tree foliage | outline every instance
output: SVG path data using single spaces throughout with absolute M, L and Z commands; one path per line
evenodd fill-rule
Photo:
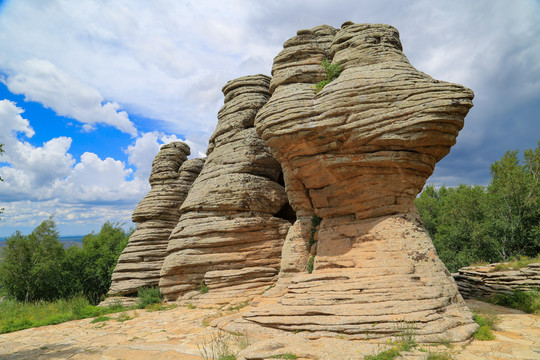
M 19 301 L 49 300 L 71 297 L 82 292 L 91 303 L 97 303 L 102 295 L 106 293 L 111 283 L 111 276 L 119 256 L 126 245 L 129 237 L 118 223 L 115 224 L 108 222 L 103 225 L 99 234 L 92 233 L 84 237 L 82 247 L 72 246 L 65 250 L 59 240 L 59 235 L 52 217 L 44 221 L 27 236 L 23 235 L 18 231 L 6 240 L 6 246 L 2 249 L 0 267 L 0 284 Z
M 508 151 L 502 158 L 491 165 L 492 182 L 486 187 L 461 185 L 455 188 L 442 187 L 436 190 L 433 186 L 427 186 L 415 202 L 426 228 L 430 234 L 441 259 L 451 272 L 475 262 L 492 262 L 505 261 L 513 257 L 525 256 L 532 257 L 540 254 L 540 141 L 537 148 L 524 151 L 523 161 L 519 160 L 517 151 Z

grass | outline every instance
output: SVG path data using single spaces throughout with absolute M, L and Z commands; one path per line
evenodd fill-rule
M 56 324 L 68 321 L 92 317 L 97 317 L 124 310 L 125 308 L 120 309 L 116 306 L 110 307 L 99 307 L 90 305 L 84 296 L 77 296 L 68 300 L 63 299 L 50 302 L 43 301 L 32 303 L 26 303 L 7 298 L 0 303 L 0 333 L 7 333 L 34 327 Z
M 489 271 L 491 272 L 501 271 L 508 270 L 518 270 L 529 265 L 533 263 L 540 263 L 540 255 L 535 258 L 529 258 L 525 256 L 519 256 L 515 258 L 508 262 L 498 264 Z
M 410 351 L 418 346 L 414 338 L 415 336 L 415 329 L 414 324 L 406 323 L 404 322 L 398 325 L 397 332 L 397 341 L 391 342 L 392 347 L 386 350 L 373 355 L 366 355 L 363 360 L 391 360 L 399 358 L 402 352 Z
M 474 313 L 474 320 L 479 326 L 479 327 L 473 336 L 477 340 L 483 341 L 487 341 L 495 339 L 495 335 L 493 334 L 493 330 L 495 330 L 498 319 L 496 315 L 488 314 L 482 314 Z
M 202 342 L 198 344 L 198 348 L 201 355 L 205 360 L 215 359 L 216 360 L 237 360 L 236 356 L 240 350 L 245 349 L 249 344 L 245 336 L 236 334 L 230 334 L 220 330 L 211 335 L 210 339 L 203 338 Z
M 170 308 L 170 306 L 163 306 L 161 295 L 157 288 L 145 288 L 139 290 L 139 304 L 135 307 L 125 308 L 120 301 L 111 303 L 108 307 L 100 307 L 91 305 L 83 295 L 77 296 L 70 299 L 62 299 L 54 301 L 23 302 L 19 302 L 7 296 L 0 303 L 0 333 L 7 333 L 35 327 L 58 324 L 63 322 L 87 318 L 95 317 L 92 323 L 104 322 L 112 318 L 105 315 L 122 312 L 115 320 L 123 322 L 129 320 L 137 315 L 130 316 L 124 311 L 139 308 L 145 308 L 149 311 L 156 311 Z
M 243 308 L 249 305 L 249 301 L 245 301 L 240 303 L 235 305 L 236 306 L 231 306 L 225 310 L 229 311 L 238 311 Z
M 289 360 L 299 359 L 298 358 L 298 356 L 294 354 L 290 353 L 283 353 L 285 354 L 281 354 L 270 356 L 270 358 L 282 359 Z
M 516 290 L 511 294 L 495 294 L 491 297 L 485 300 L 496 305 L 506 306 L 523 311 L 527 313 L 536 314 L 540 314 L 540 290 L 534 290 L 524 291 Z
M 328 84 L 338 77 L 340 74 L 342 70 L 340 65 L 338 64 L 332 64 L 326 59 L 325 58 L 321 64 L 321 65 L 326 71 L 326 79 L 321 81 L 314 86 L 315 92 L 317 93 L 321 91 L 324 87 L 324 86 Z
M 426 360 L 453 360 L 454 358 L 453 356 L 446 352 L 434 352 L 436 353 L 430 352 Z
M 104 322 L 110 320 L 111 318 L 107 316 L 101 315 L 97 317 L 90 322 L 93 323 Z

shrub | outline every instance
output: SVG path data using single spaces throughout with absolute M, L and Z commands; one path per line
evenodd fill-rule
M 201 279 L 200 284 L 199 292 L 202 294 L 208 293 L 209 289 L 207 285 L 205 284 L 203 280 L 202 281 Z
M 534 314 L 540 313 L 540 291 L 536 290 L 524 291 L 517 290 L 510 294 L 496 294 L 487 300 L 490 302 L 497 305 L 507 306 L 513 308 L 529 313 Z
M 314 86 L 316 93 L 320 92 L 324 87 L 326 85 L 335 79 L 339 76 L 342 70 L 340 65 L 338 64 L 332 64 L 326 59 L 325 58 L 321 64 L 321 65 L 326 71 L 326 79 L 321 81 Z
M 138 298 L 139 300 L 138 307 L 142 309 L 147 307 L 148 305 L 155 304 L 162 304 L 162 295 L 157 287 L 152 287 L 148 288 L 138 288 Z
M 314 268 L 314 264 L 315 256 L 311 256 L 309 259 L 307 264 L 306 267 L 307 272 L 311 274 L 312 273 Z

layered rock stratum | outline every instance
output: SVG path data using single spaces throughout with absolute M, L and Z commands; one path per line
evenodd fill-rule
M 146 237 L 148 247 L 136 248 L 133 240 L 117 266 L 136 269 L 139 277 L 152 279 L 145 283 L 132 276 L 130 288 L 155 284 L 159 274 L 159 287 L 166 300 L 202 305 L 257 298 L 239 317 L 214 323 L 218 327 L 232 331 L 248 332 L 259 341 L 270 336 L 293 342 L 290 333 L 301 333 L 306 340 L 332 338 L 383 341 L 394 338 L 405 330 L 414 332 L 416 342 L 459 341 L 468 341 L 477 327 L 452 277 L 438 257 L 432 242 L 419 217 L 413 202 L 438 162 L 450 151 L 472 103 L 473 92 L 463 86 L 436 80 L 414 68 L 403 53 L 398 31 L 389 25 L 345 23 L 338 29 L 324 25 L 301 31 L 285 42 L 284 48 L 274 59 L 272 78 L 262 75 L 247 76 L 228 82 L 223 89 L 225 101 L 218 115 L 218 126 L 210 139 L 206 162 L 179 207 L 164 204 L 162 215 L 150 218 L 141 214 L 160 211 L 137 209 L 140 230 L 162 228 L 160 221 L 166 222 L 169 230 Z M 338 77 L 317 92 L 314 86 L 328 75 L 321 65 L 324 59 L 342 68 Z M 261 351 L 275 345 L 271 339 L 245 351 L 245 358 L 261 359 Z M 128 272 L 117 271 L 111 292 L 119 293 L 119 276 Z M 156 261 L 140 261 L 146 256 L 155 257 Z
M 454 341 L 467 341 L 477 328 L 450 274 L 438 257 L 429 235 L 423 227 L 413 202 L 438 162 L 449 152 L 472 104 L 473 92 L 462 86 L 436 80 L 412 67 L 403 52 L 397 29 L 381 24 L 354 24 L 347 21 L 340 30 L 325 25 L 302 31 L 284 43 L 284 48 L 273 61 L 270 99 L 258 112 L 254 126 L 282 166 L 289 201 L 299 217 L 290 231 L 283 248 L 281 282 L 287 285 L 274 301 L 255 307 L 243 316 L 247 323 L 293 332 L 304 331 L 313 336 L 343 336 L 353 339 L 381 339 L 393 337 L 405 326 L 414 328 L 419 341 L 429 342 L 444 338 Z M 341 75 L 317 93 L 313 86 L 327 76 L 320 64 L 325 58 L 342 67 Z M 311 231 L 313 217 L 321 224 Z M 310 245 L 311 232 L 316 232 L 316 242 Z M 312 274 L 305 271 L 313 265 Z
M 210 139 L 206 163 L 181 207 L 182 214 L 169 239 L 166 258 L 162 267 L 159 285 L 165 299 L 192 302 L 227 302 L 236 297 L 243 297 L 258 293 L 275 282 L 280 269 L 281 247 L 291 223 L 280 214 L 286 213 L 288 201 L 284 187 L 278 183 L 282 168 L 271 154 L 268 147 L 257 134 L 253 124 L 257 112 L 266 102 L 270 95 L 268 90 L 270 78 L 264 75 L 253 75 L 230 81 L 224 87 L 225 103 L 219 112 L 217 128 Z
M 514 291 L 527 291 L 540 289 L 540 263 L 533 263 L 518 269 L 499 269 L 500 264 L 492 264 L 480 266 L 472 266 L 459 269 L 453 276 L 458 286 L 460 293 L 466 298 L 488 298 L 496 294 L 513 294 Z
M 180 207 L 184 201 L 193 183 L 200 172 L 204 163 L 204 159 L 195 159 L 187 160 L 190 150 L 189 146 L 182 142 L 173 142 L 169 144 L 163 145 L 153 161 L 151 174 L 149 180 L 152 189 L 138 204 L 132 216 L 132 220 L 136 225 L 136 231 L 130 236 L 128 244 L 121 255 L 112 276 L 112 283 L 109 291 L 109 295 L 126 295 L 137 293 L 138 288 L 158 286 L 159 280 L 159 273 L 166 255 L 169 236 L 176 225 L 180 216 Z

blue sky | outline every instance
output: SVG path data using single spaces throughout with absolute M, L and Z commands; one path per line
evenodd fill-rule
M 259 73 L 270 74 L 273 57 L 280 51 L 283 43 L 300 29 L 326 24 L 338 27 L 345 21 L 391 24 L 399 30 L 405 53 L 414 66 L 437 79 L 463 84 L 475 91 L 474 105 L 452 152 L 440 162 L 428 183 L 452 186 L 462 183 L 486 185 L 489 181 L 489 165 L 502 156 L 506 150 L 534 148 L 540 137 L 540 3 L 536 0 L 501 1 L 497 0 L 455 1 L 411 0 L 273 1 L 204 1 L 82 0 L 74 1 L 8 0 L 0 3 L 0 139 L 5 151 L 0 160 L 0 207 L 4 208 L 0 223 L 0 236 L 10 236 L 17 228 L 25 234 L 53 213 L 62 235 L 83 235 L 99 228 L 107 220 L 125 222 L 129 227 L 132 210 L 149 189 L 148 180 L 152 160 L 162 144 L 179 139 L 187 141 L 192 149 L 192 157 L 203 156 L 223 101 L 221 88 L 229 80 L 240 76 Z

